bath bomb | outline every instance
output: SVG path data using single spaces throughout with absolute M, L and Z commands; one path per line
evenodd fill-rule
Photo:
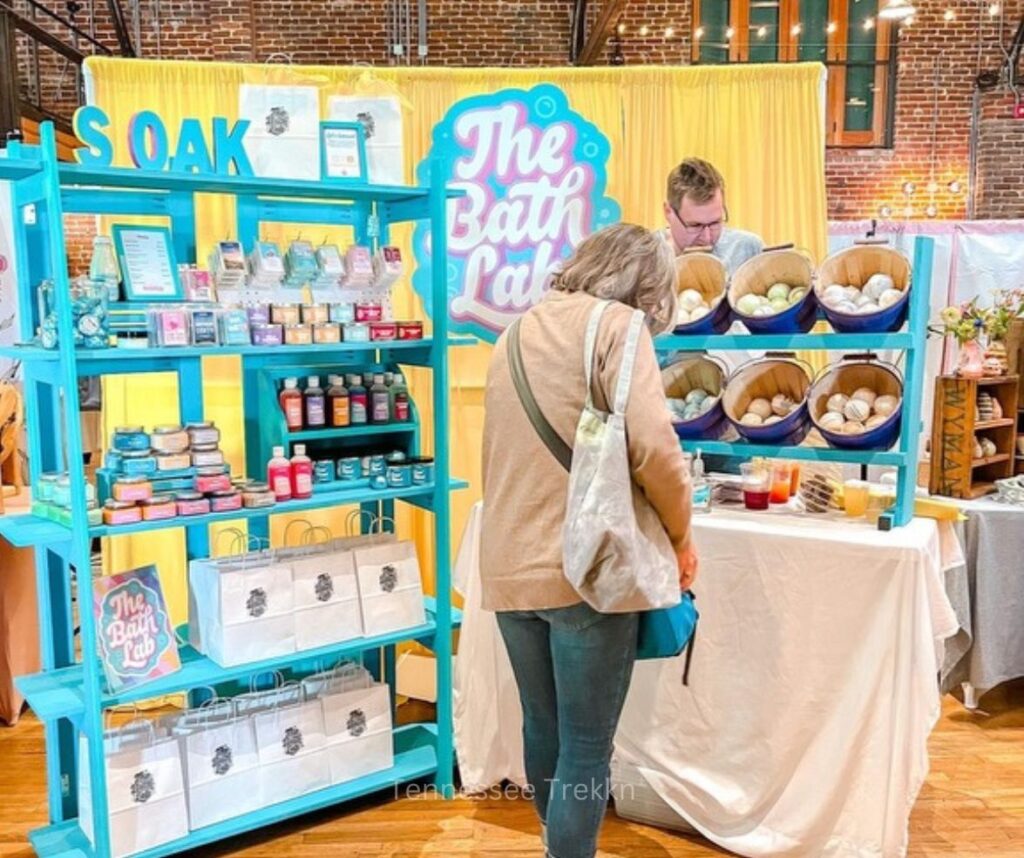
M 690 311 L 690 323 L 696 322 L 708 315 L 711 311 L 707 306 L 699 306 Z
M 685 400 L 686 404 L 698 404 L 708 397 L 708 392 L 701 388 L 695 388 L 686 393 Z
M 868 278 L 863 287 L 864 291 L 871 296 L 873 300 L 877 300 L 884 292 L 895 288 L 894 282 L 890 276 L 881 273 L 877 273 Z
M 749 293 L 739 299 L 736 306 L 736 310 L 743 315 L 754 315 L 756 310 L 761 306 L 762 297 Z
M 780 393 L 774 396 L 771 401 L 771 406 L 772 412 L 780 417 L 788 415 L 794 409 L 794 402 L 789 396 Z
M 764 419 L 772 415 L 773 411 L 771 401 L 765 398 L 754 398 L 748 406 L 748 413 L 752 413 Z
M 763 419 L 760 415 L 750 412 L 748 412 L 741 417 L 740 422 L 741 424 L 749 426 L 759 426 L 763 424 Z
M 765 317 L 775 315 L 777 311 L 770 305 L 761 305 L 756 308 L 751 315 L 755 317 Z
M 843 414 L 837 411 L 827 411 L 819 420 L 820 426 L 826 430 L 835 432 L 840 431 L 845 421 Z
M 774 313 L 782 312 L 790 306 L 788 301 L 786 299 L 778 298 L 774 298 L 770 300 L 770 305 Z
M 803 299 L 808 290 L 803 287 L 796 287 L 790 291 L 788 298 L 788 302 L 790 305 L 794 305 Z
M 873 405 L 874 412 L 878 415 L 886 417 L 892 414 L 899 405 L 899 398 L 892 395 L 882 395 L 875 398 Z
M 717 397 L 708 396 L 708 397 L 702 400 L 698 405 L 698 412 L 701 416 L 712 409 L 717 401 Z
M 776 415 L 772 415 L 764 420 L 763 423 L 765 426 L 774 424 L 779 422 L 782 418 Z
M 879 312 L 880 306 L 872 301 L 868 301 L 857 308 L 857 313 L 860 315 L 870 315 Z
M 702 294 L 698 291 L 694 289 L 685 289 L 679 295 L 678 301 L 680 306 L 685 308 L 688 312 L 692 312 L 696 308 L 702 305 L 704 301 Z
M 844 287 L 844 293 L 847 300 L 851 301 L 855 301 L 858 295 L 860 295 L 861 291 L 858 287 L 850 285 Z
M 859 399 L 851 399 L 846 404 L 843 412 L 846 418 L 850 421 L 863 422 L 870 416 L 871 409 L 869 404 Z
M 861 434 L 866 430 L 862 423 L 852 420 L 849 421 L 845 422 L 841 430 L 843 434 L 855 435 L 856 434 Z
M 878 395 L 871 388 L 864 387 L 859 388 L 852 394 L 851 399 L 855 400 L 859 400 L 867 403 L 869 407 L 873 405 Z
M 877 299 L 879 306 L 884 309 L 894 305 L 901 299 L 903 295 L 902 291 L 895 289 L 888 289 L 881 293 L 881 294 Z
M 779 282 L 772 285 L 767 291 L 767 298 L 771 301 L 779 300 L 788 301 L 789 296 L 792 288 L 787 284 Z
M 856 296 L 853 298 L 853 302 L 858 308 L 866 304 L 874 302 L 872 298 L 863 292 L 858 292 Z
M 825 303 L 830 306 L 834 305 L 846 299 L 845 288 L 839 284 L 832 284 L 825 289 L 822 294 L 822 298 Z
M 828 398 L 827 405 L 828 412 L 843 412 L 845 406 L 849 400 L 849 397 L 841 393 L 835 393 Z
M 857 306 L 851 300 L 843 300 L 832 306 L 832 309 L 837 312 L 848 315 L 852 315 L 857 314 L 858 310 Z
M 688 324 L 690 321 L 690 313 L 682 305 L 677 306 L 676 323 L 678 325 Z
M 888 418 L 884 415 L 880 414 L 873 414 L 865 423 L 865 428 L 868 430 L 873 429 L 885 423 Z

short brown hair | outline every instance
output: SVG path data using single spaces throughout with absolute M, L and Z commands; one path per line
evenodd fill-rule
M 555 273 L 550 288 L 564 292 L 585 292 L 601 299 L 616 300 L 643 311 L 655 334 L 668 330 L 674 322 L 676 313 L 675 270 L 675 256 L 668 243 L 662 236 L 637 225 L 620 223 L 597 231 L 585 239 Z
M 717 190 L 721 190 L 724 194 L 725 183 L 721 173 L 708 161 L 697 158 L 689 158 L 682 161 L 668 176 L 666 200 L 674 210 L 678 210 L 684 198 L 688 197 L 698 204 L 704 204 L 711 200 Z

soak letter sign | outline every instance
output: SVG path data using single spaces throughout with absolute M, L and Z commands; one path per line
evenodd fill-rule
M 132 163 L 139 169 L 205 174 L 228 175 L 233 171 L 240 176 L 253 176 L 253 171 L 243 145 L 243 139 L 249 124 L 249 120 L 239 120 L 229 127 L 227 118 L 213 117 L 210 123 L 210 146 L 200 120 L 192 118 L 182 120 L 172 147 L 167 127 L 161 117 L 147 109 L 133 115 L 128 124 L 126 139 Z M 74 133 L 87 146 L 74 150 L 78 163 L 90 167 L 110 167 L 113 159 L 113 144 L 109 133 L 110 121 L 106 113 L 94 104 L 78 108 L 74 117 Z
M 155 566 L 150 565 L 126 572 L 97 579 L 94 584 L 94 607 L 104 670 L 111 690 L 116 691 L 135 686 L 173 672 L 181 665 Z
M 605 195 L 608 141 L 596 127 L 570 108 L 564 91 L 546 83 L 529 90 L 507 90 L 456 102 L 434 130 L 431 152 L 418 168 L 419 182 L 429 183 L 431 163 L 440 165 L 448 185 L 466 195 L 449 202 L 447 288 L 453 330 L 469 332 L 493 343 L 502 330 L 544 296 L 551 271 L 590 233 L 619 219 L 619 205 Z M 431 313 L 430 250 L 429 225 L 418 224 L 414 241 L 418 265 L 412 282 Z

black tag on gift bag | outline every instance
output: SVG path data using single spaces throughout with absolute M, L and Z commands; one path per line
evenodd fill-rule
M 347 732 L 354 737 L 360 736 L 366 731 L 367 721 L 365 714 L 362 709 L 355 709 L 350 712 L 347 721 Z
M 251 617 L 258 618 L 265 614 L 267 609 L 268 599 L 266 592 L 263 588 L 254 588 L 249 594 L 246 603 L 246 609 Z
M 397 568 L 391 564 L 387 564 L 382 569 L 379 578 L 379 584 L 382 591 L 388 593 L 393 592 L 398 582 L 398 575 Z
M 304 746 L 304 739 L 301 731 L 297 726 L 287 727 L 283 735 L 282 743 L 285 753 L 289 756 L 295 756 Z
M 326 602 L 330 600 L 334 593 L 334 586 L 332 577 L 328 572 L 318 574 L 314 587 L 315 594 L 318 601 L 322 602 Z
M 135 774 L 130 788 L 130 792 L 132 800 L 137 803 L 144 803 L 149 801 L 152 797 L 155 791 L 155 780 L 151 772 L 147 770 L 142 770 Z
M 220 745 L 214 751 L 211 761 L 211 765 L 214 772 L 217 776 L 222 776 L 228 773 L 233 766 L 233 754 L 229 745 Z

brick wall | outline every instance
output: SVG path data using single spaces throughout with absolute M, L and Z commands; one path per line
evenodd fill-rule
M 909 202 L 917 219 L 924 216 L 927 203 L 934 202 L 939 218 L 960 218 L 966 215 L 969 139 L 973 80 L 979 69 L 996 69 L 999 62 L 999 18 L 988 15 L 986 0 L 918 0 L 915 22 L 900 33 L 894 149 L 830 149 L 825 160 L 830 216 L 836 219 L 875 217 L 885 205 L 899 218 L 908 202 L 902 191 L 903 182 L 914 181 L 918 190 Z M 296 63 L 387 63 L 387 0 L 160 0 L 139 0 L 143 56 L 250 61 L 284 56 Z M 436 65 L 563 65 L 567 62 L 571 0 L 429 0 L 429 63 Z M 1024 191 L 1024 122 L 1012 121 L 1012 105 L 1004 91 L 982 96 L 978 151 L 977 216 L 991 217 L 1020 216 Z M 630 0 L 623 15 L 622 51 L 628 63 L 688 63 L 693 16 L 691 0 Z M 1003 0 L 1004 38 L 1008 39 L 1024 8 L 1024 0 Z M 104 4 L 95 3 L 97 32 L 110 46 L 114 44 Z M 595 20 L 602 2 L 591 0 L 590 19 Z M 948 191 L 951 179 L 962 183 L 959 194 Z M 412 24 L 416 29 L 416 0 L 410 0 Z M 926 190 L 933 177 L 939 189 L 932 195 Z M 954 20 L 945 20 L 946 9 L 955 11 Z M 939 111 L 937 128 L 932 125 L 936 104 Z M 49 0 L 62 13 L 64 4 Z

